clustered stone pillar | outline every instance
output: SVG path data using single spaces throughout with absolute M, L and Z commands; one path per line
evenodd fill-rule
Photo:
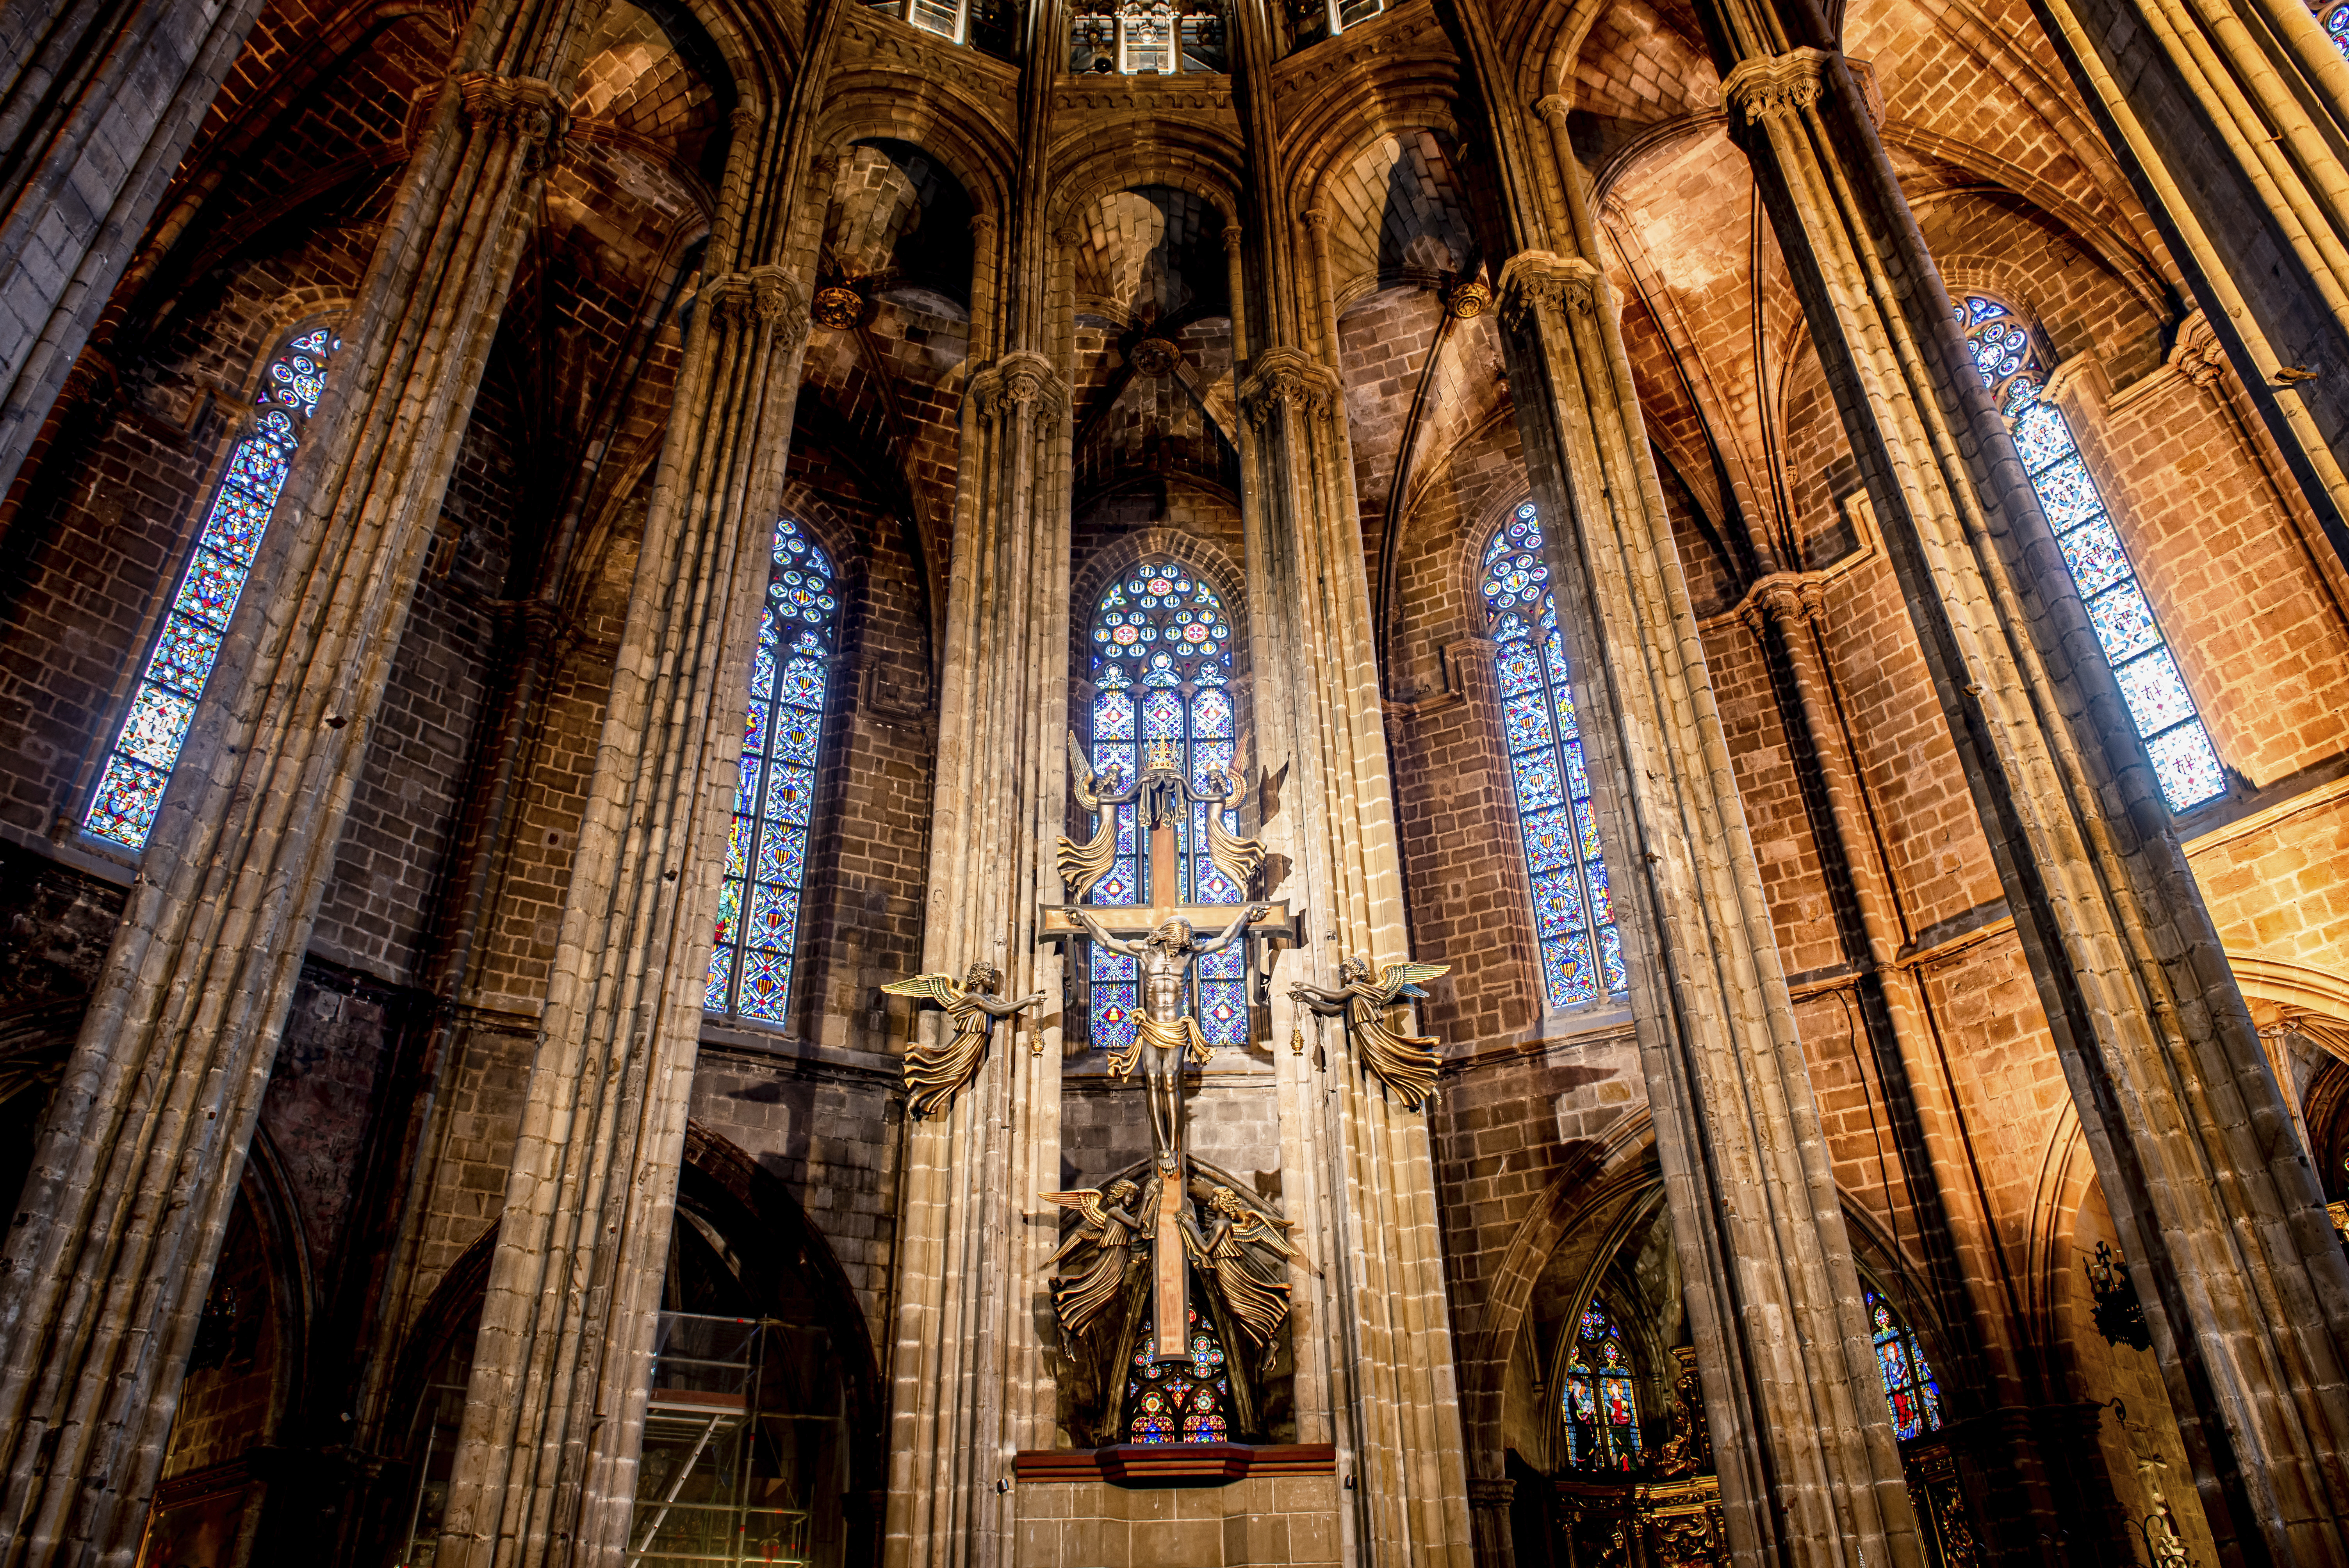
M 260 0 L 144 0 L 124 6 L 11 0 L 0 12 L 0 492 L 5 492 L 55 402 L 99 314 L 112 294 L 261 9 Z
M 2343 559 L 2349 562 L 2349 65 L 2317 19 L 2328 7 L 2282 0 L 2036 0 L 2032 5 L 2161 232 L 2168 251 L 2239 369 L 2243 384 Z
M 579 34 L 580 0 L 490 0 L 473 14 L 385 223 L 320 420 L 326 437 L 302 449 L 255 575 L 274 591 L 247 595 L 213 680 L 232 699 L 204 705 L 172 781 L 38 1145 L 0 1284 L 0 1429 L 12 1433 L 0 1511 L 0 1562 L 39 1563 L 89 1548 L 126 1555 L 136 1548 L 177 1407 L 180 1384 L 316 910 L 480 377 L 564 119 L 560 93 Z
M 1061 733 L 1067 700 L 1071 427 L 1067 384 L 1042 355 L 1020 350 L 999 357 L 973 376 L 966 407 L 954 543 L 922 968 L 957 975 L 978 959 L 999 966 L 1003 995 L 1061 995 L 1060 959 L 1035 944 L 1037 906 L 1061 900 L 1054 852 L 1065 810 Z M 891 1565 L 1010 1562 L 1013 1501 L 1003 1489 L 1016 1449 L 1051 1446 L 1054 1386 L 1040 1355 L 1053 1319 L 1042 1283 L 1058 1227 L 1024 1222 L 1045 1181 L 1057 1185 L 1061 1052 L 1058 1023 L 1027 1016 L 999 1027 L 987 1058 L 943 1114 L 908 1126 L 900 1209 L 885 1557 Z M 917 1026 L 938 1030 L 945 1020 L 930 1012 Z
M 2005 428 L 1974 374 L 1942 286 L 1847 67 L 1814 11 L 1710 0 L 1700 8 L 1723 74 L 1733 133 L 1746 148 L 1805 308 L 1969 781 L 2136 1284 L 2220 1550 L 2282 1561 L 2333 1560 L 2349 1549 L 2341 1499 L 2349 1496 L 2348 1269 L 2178 841 L 2158 782 Z

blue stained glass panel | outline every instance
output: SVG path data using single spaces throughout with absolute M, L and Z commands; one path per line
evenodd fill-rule
M 813 779 L 812 770 L 806 768 L 777 765 L 770 768 L 766 815 L 771 820 L 806 825 L 811 821 L 813 795 Z
M 1096 697 L 1094 710 L 1094 736 L 1097 740 L 1118 739 L 1133 739 L 1135 733 L 1136 711 L 1133 696 L 1130 691 L 1104 691 Z
M 2128 560 L 2108 517 L 2098 515 L 2086 523 L 2062 535 L 2058 541 L 2077 590 L 2084 599 L 2094 595 L 2130 573 Z
M 143 846 L 160 802 L 166 776 L 117 753 L 109 758 L 84 826 L 86 831 L 133 849 Z
M 2033 400 L 2014 421 L 2013 438 L 2026 470 L 2034 474 L 2074 450 L 2074 444 L 2064 418 L 2053 406 Z
M 1137 978 L 1138 974 L 1138 960 L 1133 956 L 1094 945 L 1092 949 L 1092 978 L 1097 981 Z
M 266 438 L 248 438 L 234 449 L 223 477 L 229 484 L 243 493 L 238 499 L 258 502 L 264 524 L 290 470 L 290 449 Z
M 1131 859 L 1113 861 L 1112 868 L 1095 886 L 1089 901 L 1096 904 L 1114 906 L 1131 906 L 1139 903 L 1139 890 L 1134 863 Z
M 727 878 L 737 879 L 748 876 L 749 847 L 756 829 L 756 818 L 746 815 L 738 815 L 731 824 L 728 851 L 724 871 Z
M 1137 853 L 1138 809 L 1131 804 L 1116 807 L 1116 854 L 1130 857 Z
M 750 908 L 744 929 L 744 940 L 749 949 L 769 948 L 782 951 L 787 956 L 795 940 L 800 892 L 796 885 L 776 886 L 751 884 Z
M 2116 665 L 2160 640 L 2152 612 L 2133 579 L 2120 583 L 2087 603 L 2088 615 L 2108 659 Z
M 771 704 L 754 700 L 747 705 L 742 748 L 743 755 L 764 755 L 768 748 L 767 725 Z
M 744 758 L 740 765 L 740 774 L 733 810 L 740 815 L 755 815 L 760 796 L 759 785 L 763 765 L 758 758 Z
M 1233 733 L 1234 713 L 1233 701 L 1228 693 L 1219 689 L 1207 689 L 1200 692 L 1193 700 L 1194 738 L 1228 738 Z
M 1600 927 L 1599 933 L 1603 982 L 1610 994 L 1628 991 L 1628 974 L 1619 928 L 1612 923 Z
M 2033 482 L 2051 527 L 2059 533 L 2104 510 L 2101 499 L 2081 459 L 2075 454 L 2048 466 L 2034 476 Z
M 1588 799 L 1584 799 L 1574 801 L 1574 811 L 1579 840 L 1578 857 L 1594 862 L 1600 861 L 1601 855 L 1594 810 Z
M 763 638 L 753 655 L 750 686 L 751 696 L 756 699 L 772 699 L 778 663 L 773 644 Z
M 222 490 L 209 516 L 202 535 L 203 543 L 243 564 L 250 565 L 274 510 L 274 499 L 263 500 L 232 490 Z
M 222 633 L 175 612 L 167 617 L 166 625 L 147 667 L 147 678 L 191 694 L 199 691 L 217 658 Z
M 1572 868 L 1534 877 L 1533 893 L 1537 932 L 1545 938 L 1583 926 L 1585 917 L 1580 883 Z
M 740 1016 L 766 1022 L 785 1023 L 792 965 L 792 955 L 787 952 L 750 949 L 741 951 L 742 975 L 734 1010 Z
M 1155 689 L 1148 692 L 1141 707 L 1144 739 L 1180 738 L 1183 731 L 1183 702 L 1179 693 L 1169 689 Z
M 2202 725 L 2198 722 L 2180 726 L 2147 741 L 2148 756 L 2172 810 L 2182 810 L 2223 794 L 2226 785 L 2223 769 Z
M 812 767 L 815 758 L 819 739 L 820 721 L 817 715 L 793 707 L 780 707 L 775 714 L 775 732 L 771 754 L 777 764 Z
M 1586 864 L 1586 872 L 1589 884 L 1591 917 L 1593 923 L 1600 924 L 1611 923 L 1614 918 L 1607 871 L 1603 861 L 1594 860 Z
M 1590 788 L 1584 764 L 1581 744 L 1577 740 L 1568 739 L 1560 747 L 1560 754 L 1566 764 L 1568 793 L 1576 799 L 1587 799 L 1590 794 Z
M 1545 632 L 1542 639 L 1545 663 L 1554 692 L 1569 691 L 1569 673 L 1560 634 L 1554 627 Z
M 803 879 L 808 830 L 803 827 L 771 822 L 762 830 L 759 849 L 757 875 L 761 882 L 785 883 L 795 889 Z
M 779 702 L 819 711 L 824 707 L 826 675 L 823 661 L 796 653 L 781 669 L 776 696 Z
M 1555 754 L 1546 751 L 1512 758 L 1511 764 L 1521 811 L 1539 810 L 1563 804 L 1564 795 L 1559 769 Z
M 1113 1053 L 1132 1049 L 1136 1035 L 1137 986 L 1134 982 L 1095 983 L 1092 988 L 1092 1039 L 1096 1047 Z
M 2141 734 L 2153 735 L 2193 717 L 2196 710 L 2168 648 L 2158 647 L 2115 670 L 2125 700 Z
M 1529 870 L 1537 874 L 1570 867 L 1580 858 L 1573 832 L 1573 813 L 1569 807 L 1557 807 L 1526 815 L 1523 820 Z
M 723 1011 L 732 977 L 735 953 L 730 946 L 721 945 L 715 949 L 705 987 L 705 1009 Z
M 1200 1022 L 1203 1033 L 1213 1046 L 1246 1047 L 1248 1037 L 1248 1012 L 1243 981 L 1211 981 L 1203 979 L 1198 985 Z
M 1498 656 L 1497 670 L 1502 692 L 1506 697 L 1526 693 L 1539 693 L 1543 688 L 1541 664 L 1529 643 L 1520 640 L 1503 647 Z
M 1550 745 L 1555 739 L 1548 701 L 1544 694 L 1537 693 L 1507 699 L 1504 706 L 1505 745 L 1513 753 Z
M 1226 781 L 1220 771 L 1234 759 L 1234 742 L 1228 739 L 1216 740 L 1195 739 L 1192 744 L 1192 776 L 1194 787 L 1201 792 L 1220 798 L 1225 794 Z
M 2327 33 L 2344 57 L 2349 57 L 2349 5 L 2336 7 L 2327 15 L 2324 25 Z
M 1588 962 L 1587 935 L 1578 933 L 1545 940 L 1541 944 L 1546 990 L 1550 1006 L 1559 1008 L 1588 1003 L 1599 995 L 1596 976 Z
M 136 695 L 117 747 L 124 756 L 167 773 L 176 759 L 196 706 L 193 699 L 152 685 L 142 686 Z
M 247 575 L 245 568 L 226 556 L 208 549 L 198 549 L 174 601 L 174 609 L 224 631 Z

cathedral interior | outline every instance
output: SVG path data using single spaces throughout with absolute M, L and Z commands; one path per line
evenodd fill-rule
M 1600 1568 L 2349 1564 L 2349 4 L 2339 0 L 7 0 L 0 30 L 0 1568 L 1432 1565 Z

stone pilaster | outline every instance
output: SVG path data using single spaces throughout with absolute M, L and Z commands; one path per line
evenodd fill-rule
M 705 286 L 656 480 L 500 1221 L 445 1516 L 441 1559 L 463 1568 L 511 1563 L 619 1562 L 632 1512 L 635 1472 L 740 742 L 740 713 L 761 623 L 807 319 L 807 291 L 780 264 L 722 273 Z
M 1059 1238 L 1054 1211 L 1035 1194 L 1058 1186 L 1061 1022 L 1048 1000 L 1046 1014 L 999 1026 L 985 1062 L 943 1115 L 906 1125 L 890 1376 L 893 1387 L 885 1561 L 893 1566 L 1009 1563 L 1015 1507 L 1007 1490 L 1014 1450 L 1053 1446 L 1054 1386 L 1041 1352 L 1053 1330 L 1043 1267 Z M 1035 944 L 1037 905 L 1061 900 L 1053 852 L 1064 817 L 1071 431 L 1067 382 L 1040 354 L 1006 354 L 973 376 L 964 414 L 922 968 L 957 974 L 982 957 L 999 966 L 1004 995 L 1062 995 L 1060 955 Z M 928 1012 L 917 1026 L 937 1031 L 945 1020 Z
M 2349 1456 L 2349 1271 L 2291 1134 L 2289 1115 L 2186 863 L 2151 768 L 2001 418 L 1982 391 L 1941 285 L 1844 60 L 1803 34 L 1805 18 L 1733 0 L 1701 6 L 1723 68 L 1733 133 L 1746 148 L 1809 320 L 1966 774 L 2152 1333 L 2207 1511 L 2223 1550 L 2280 1560 L 2329 1560 L 2344 1554 Z
M 578 34 L 578 0 L 492 0 L 473 15 L 383 229 L 320 420 L 326 437 L 303 449 L 222 662 L 169 790 L 67 1071 L 45 1122 L 0 1285 L 0 1429 L 9 1433 L 0 1560 L 40 1562 L 90 1547 L 126 1554 L 135 1547 L 174 1416 L 187 1356 L 320 897 L 487 353 L 564 118 L 550 80 L 564 73 Z
M 1339 382 L 1327 365 L 1294 347 L 1273 347 L 1253 357 L 1240 392 L 1252 655 L 1257 679 L 1258 750 L 1268 771 L 1287 767 L 1290 820 L 1268 825 L 1296 869 L 1282 889 L 1308 915 L 1304 947 L 1282 957 L 1274 985 L 1273 1038 L 1281 1041 L 1300 1020 L 1319 1046 L 1312 1056 L 1276 1051 L 1287 1192 L 1317 1246 L 1320 1274 L 1293 1271 L 1300 1438 L 1337 1443 L 1340 1471 L 1354 1484 L 1340 1522 L 1353 1560 L 1466 1564 L 1470 1557 L 1466 1475 L 1426 1116 L 1402 1108 L 1360 1071 L 1341 1029 L 1292 1017 L 1284 988 L 1297 979 L 1334 986 L 1342 956 L 1391 964 L 1410 955 L 1377 667 Z M 1314 290 L 1313 335 L 1333 341 L 1326 292 Z
M 0 276 L 8 279 L 5 305 L 0 305 L 0 493 L 14 478 L 198 129 L 261 8 L 260 0 L 145 0 L 125 6 L 12 0 L 0 14 Z
M 1501 279 L 1517 403 L 1534 487 L 1550 521 L 1549 556 L 1572 662 L 1630 977 L 1631 1001 L 1721 1474 L 1726 1523 L 1734 1550 L 1809 1563 L 1920 1562 L 1921 1552 L 1880 1393 L 1854 1264 L 1766 903 L 1667 513 L 1645 441 L 1610 290 L 1591 261 L 1527 250 L 1509 258 Z

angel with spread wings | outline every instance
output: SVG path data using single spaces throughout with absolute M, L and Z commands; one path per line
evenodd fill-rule
M 1259 841 L 1242 837 L 1224 821 L 1226 810 L 1237 809 L 1244 786 L 1243 774 L 1230 763 L 1205 770 L 1201 782 L 1223 784 L 1221 796 L 1206 796 L 1155 761 L 1143 777 L 1128 783 L 1115 763 L 1097 774 L 1086 760 L 1083 745 L 1072 730 L 1067 737 L 1072 797 L 1079 809 L 1097 815 L 1095 832 L 1082 843 L 1062 835 L 1058 843 L 1057 864 L 1070 900 L 1081 902 L 1109 872 L 1117 853 L 1115 809 L 1151 791 L 1143 814 L 1150 825 L 1181 822 L 1186 803 L 1207 803 L 1207 859 L 1236 888 L 1246 890 L 1266 853 Z
M 1363 1067 L 1381 1083 L 1400 1096 L 1409 1109 L 1418 1110 L 1432 1098 L 1439 1069 L 1436 1037 L 1402 1034 L 1389 1026 L 1386 1014 L 1395 1006 L 1428 995 L 1416 983 L 1447 974 L 1450 965 L 1408 961 L 1385 965 L 1375 985 L 1369 980 L 1369 963 L 1360 958 L 1347 958 L 1340 964 L 1340 987 L 1333 991 L 1304 985 L 1292 985 L 1289 995 L 1321 1016 L 1343 1017 Z
M 1064 1329 L 1073 1338 L 1081 1338 L 1103 1311 L 1121 1297 L 1133 1268 L 1138 1266 L 1132 1240 L 1143 1227 L 1133 1210 L 1140 1191 L 1133 1181 L 1120 1178 L 1106 1190 L 1088 1189 L 1039 1194 L 1046 1201 L 1078 1212 L 1080 1223 L 1046 1265 L 1054 1271 L 1051 1290 L 1056 1312 Z M 1067 1273 L 1059 1272 L 1063 1263 L 1077 1262 Z
M 1043 991 L 1018 1000 L 1000 1000 L 994 995 L 1001 980 L 996 965 L 982 959 L 972 964 L 960 984 L 946 973 L 925 974 L 883 985 L 887 994 L 918 998 L 936 1005 L 955 1022 L 955 1034 L 945 1045 L 932 1047 L 916 1039 L 908 1045 L 903 1068 L 909 1096 L 908 1110 L 916 1119 L 942 1113 L 956 1094 L 976 1072 L 984 1057 L 995 1021 L 1046 1000 Z
M 1259 1349 L 1268 1345 L 1289 1310 L 1289 1286 L 1284 1277 L 1289 1260 L 1305 1263 L 1304 1254 L 1283 1234 L 1289 1222 L 1245 1205 L 1232 1187 L 1216 1183 L 1208 1192 L 1209 1223 L 1204 1227 L 1187 1212 L 1181 1219 L 1194 1263 L 1212 1283 L 1232 1317 Z

